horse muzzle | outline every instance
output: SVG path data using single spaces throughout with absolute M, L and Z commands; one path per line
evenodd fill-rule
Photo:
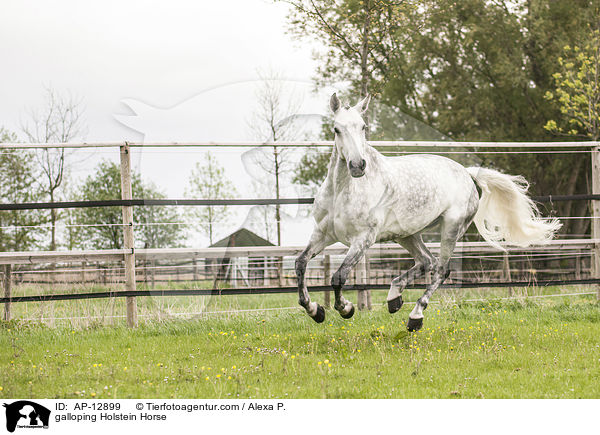
M 364 176 L 365 172 L 366 164 L 366 160 L 362 159 L 357 163 L 359 164 L 356 164 L 352 161 L 349 162 L 348 166 L 350 174 L 353 178 L 358 178 Z

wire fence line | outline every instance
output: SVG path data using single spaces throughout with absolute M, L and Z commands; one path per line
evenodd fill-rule
M 254 287 L 252 288 L 195 289 L 136 290 L 132 291 L 124 290 L 118 291 L 54 294 L 6 297 L 0 298 L 0 303 L 38 302 L 68 300 L 98 299 L 122 297 L 146 297 L 151 296 L 155 297 L 178 296 L 215 296 L 258 295 L 292 293 L 298 293 L 298 287 Z M 440 289 L 483 288 L 529 287 L 533 285 L 540 287 L 568 285 L 583 285 L 600 284 L 600 279 L 580 279 L 578 280 L 544 280 L 500 282 L 465 282 L 445 283 L 440 286 Z M 355 284 L 342 287 L 344 291 L 354 291 L 385 290 L 389 289 L 389 284 Z M 320 292 L 331 291 L 331 286 L 309 286 L 309 292 Z M 426 284 L 413 284 L 407 285 L 406 289 L 426 289 Z
M 270 307 L 250 309 L 243 309 L 212 311 L 188 312 L 170 312 L 162 314 L 140 314 L 139 317 L 149 317 L 153 318 L 170 317 L 188 317 L 228 315 L 236 315 L 252 313 L 261 313 L 273 311 L 300 311 L 304 309 L 299 306 L 287 306 L 283 307 Z M 24 318 L 23 321 L 36 321 L 43 320 L 47 321 L 66 320 L 72 321 L 77 320 L 104 319 L 126 318 L 126 315 L 93 315 L 82 317 L 52 317 L 46 316 L 39 318 Z M 548 295 L 528 295 L 526 299 L 553 298 L 594 295 L 596 292 L 576 292 L 572 293 L 564 293 Z M 509 300 L 521 301 L 525 298 L 522 296 L 509 296 L 511 297 L 489 298 L 475 298 L 465 299 L 460 302 L 484 302 L 500 300 L 504 301 Z M 455 302 L 433 300 L 428 303 L 432 305 L 444 304 L 459 305 Z M 405 303 L 417 302 L 407 300 Z
M 184 148 L 188 147 L 195 148 L 233 148 L 280 147 L 298 148 L 317 147 L 333 147 L 334 141 L 295 141 L 261 142 L 257 141 L 231 142 L 152 142 L 116 141 L 114 142 L 77 143 L 2 143 L 0 149 L 40 149 L 63 148 L 119 148 L 123 147 L 134 148 Z M 567 142 L 563 141 L 551 142 L 488 142 L 468 141 L 464 142 L 442 141 L 369 141 L 373 147 L 390 147 L 395 148 L 400 147 L 421 148 L 454 148 L 458 147 L 473 148 L 549 148 L 549 147 L 570 149 L 575 148 L 585 148 L 589 149 L 600 146 L 600 141 L 573 141 Z
M 58 224 L 54 227 L 57 229 L 77 227 L 121 227 L 130 226 L 135 227 L 170 226 L 197 226 L 197 223 L 191 222 L 134 222 L 129 225 L 120 223 L 110 224 L 97 223 L 93 224 Z M 0 229 L 9 230 L 15 230 L 29 228 L 34 228 L 42 230 L 51 230 L 53 229 L 51 225 L 43 224 L 38 225 L 12 225 L 0 226 Z M 588 235 L 584 234 L 559 234 L 558 237 L 563 240 L 567 240 L 570 238 L 581 238 Z M 560 216 L 550 216 L 559 219 L 600 219 L 600 217 L 596 216 L 564 217 Z M 284 220 L 279 220 L 273 219 L 269 222 L 287 222 Z M 257 223 L 253 220 L 246 220 L 245 223 Z M 433 233 L 425 233 L 422 235 L 440 235 Z
M 82 253 L 70 252 L 34 252 L 11 256 L 0 252 L 0 264 L 62 263 L 76 261 L 94 261 L 123 262 L 126 281 L 125 290 L 102 292 L 14 296 L 5 291 L 5 297 L 0 300 L 7 307 L 12 302 L 89 299 L 127 297 L 127 318 L 129 326 L 136 326 L 135 298 L 139 296 L 160 296 L 291 293 L 297 291 L 295 287 L 278 286 L 272 287 L 249 286 L 245 288 L 221 289 L 201 289 L 137 290 L 135 286 L 136 259 L 143 262 L 167 258 L 171 260 L 183 258 L 187 255 L 197 259 L 199 251 L 190 250 L 162 252 L 134 248 L 132 230 L 134 226 L 155 225 L 180 225 L 180 223 L 144 222 L 134 223 L 131 211 L 133 207 L 148 206 L 215 206 L 234 205 L 243 206 L 312 204 L 314 198 L 256 199 L 228 199 L 216 200 L 194 199 L 134 199 L 129 195 L 118 199 L 102 201 L 75 201 L 10 204 L 0 204 L 0 211 L 33 210 L 64 208 L 107 207 L 122 207 L 124 212 L 123 223 L 97 225 L 122 227 L 126 240 L 124 248 L 110 252 L 90 251 Z M 599 174 L 593 169 L 592 194 L 539 196 L 532 199 L 541 203 L 552 203 L 562 201 L 592 201 L 592 216 L 570 216 L 566 219 L 592 219 L 593 237 L 578 246 L 582 249 L 587 249 L 592 255 L 571 254 L 569 258 L 588 257 L 592 276 L 588 279 L 540 279 L 534 274 L 527 280 L 510 280 L 510 266 L 502 268 L 506 275 L 503 281 L 487 281 L 456 280 L 443 286 L 449 288 L 516 287 L 562 285 L 600 285 L 598 258 L 600 227 L 600 211 L 595 209 L 600 206 Z M 598 159 L 600 142 L 505 143 L 483 142 L 436 142 L 415 141 L 401 142 L 384 141 L 370 143 L 387 154 L 403 154 L 407 151 L 421 153 L 420 148 L 442 154 L 512 153 L 517 154 L 531 153 L 535 154 L 590 153 L 593 161 Z M 130 150 L 154 149 L 157 153 L 168 148 L 180 147 L 188 149 L 217 147 L 222 149 L 266 147 L 313 148 L 330 148 L 334 143 L 330 141 L 315 142 L 245 143 L 227 142 L 179 143 L 175 142 L 153 143 L 115 142 L 86 144 L 4 144 L 0 146 L 1 151 L 24 149 L 58 149 L 62 148 L 87 149 L 119 148 L 121 157 L 121 183 L 131 191 L 131 175 Z M 256 256 L 254 249 L 227 249 L 203 253 L 210 259 Z M 456 253 L 465 259 L 482 260 L 489 251 L 479 246 L 466 244 Z M 539 259 L 564 260 L 566 252 L 555 252 L 551 258 L 536 250 L 523 254 L 524 260 L 529 261 L 535 256 Z M 347 288 L 361 292 L 371 289 L 388 288 L 390 284 L 362 283 Z M 262 254 L 274 257 L 299 254 L 298 248 L 294 248 L 287 252 L 274 250 Z M 330 286 L 311 286 L 312 291 L 328 291 Z M 491 256 L 487 259 L 492 259 L 508 264 L 507 257 Z M 550 250 L 565 249 L 565 244 L 554 244 Z M 280 261 L 276 267 L 268 267 L 281 275 L 279 268 L 284 262 Z M 220 268 L 230 262 L 220 261 L 218 267 L 216 262 L 211 268 Z M 416 283 L 413 288 L 423 288 L 426 283 Z M 338 255 L 341 251 L 337 250 L 329 251 L 329 255 Z M 5 289 L 10 266 L 5 271 Z M 469 252 L 478 253 L 471 256 L 464 256 Z M 464 152 L 459 148 L 471 148 Z M 386 255 L 394 252 L 384 250 Z M 82 224 L 91 227 L 97 224 Z
M 498 151 L 476 150 L 454 151 L 441 151 L 436 149 L 435 151 L 416 151 L 414 150 L 396 151 L 382 149 L 378 150 L 384 155 L 430 154 L 434 152 L 439 155 L 490 155 L 505 154 L 510 155 L 514 154 L 521 155 L 568 154 L 589 154 L 594 151 L 588 149 L 580 150 L 569 148 L 564 150 L 518 151 Z M 136 151 L 140 153 L 149 154 L 172 154 L 172 150 L 160 149 L 145 149 L 138 148 Z M 239 154 L 239 151 L 234 148 L 221 148 L 212 148 L 211 152 L 221 153 Z M 87 152 L 91 154 L 114 154 L 114 151 L 102 150 L 96 150 L 92 151 L 86 150 L 74 150 L 81 152 Z M 330 154 L 331 150 L 320 147 L 314 147 L 315 152 L 319 154 Z M 191 150 L 179 151 L 179 154 L 203 154 L 207 151 Z M 0 155 L 8 155 L 14 153 L 8 152 L 0 152 Z M 286 148 L 277 144 L 277 147 Z
M 573 149 L 557 150 L 527 151 L 498 151 L 476 150 L 454 151 L 443 151 L 437 150 L 419 151 L 411 150 L 397 151 L 381 149 L 378 151 L 385 156 L 395 156 L 413 154 L 430 154 L 434 153 L 438 155 L 465 155 L 469 156 L 480 155 L 497 155 L 502 154 L 513 155 L 534 155 L 557 154 L 589 154 L 594 151 L 588 150 L 577 150 Z M 164 149 L 149 149 L 145 150 L 139 149 L 138 153 L 146 155 L 157 154 L 167 154 L 172 155 L 173 151 Z M 233 148 L 213 149 L 209 152 L 213 153 L 237 155 L 240 151 Z M 89 151 L 89 155 L 114 155 L 113 151 Z M 330 155 L 330 149 L 323 149 L 315 148 L 313 153 L 317 154 Z M 205 154 L 207 151 L 185 150 L 177 154 Z M 14 153 L 0 152 L 0 155 L 9 155 Z

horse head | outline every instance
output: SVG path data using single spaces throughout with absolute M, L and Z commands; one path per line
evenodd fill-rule
M 335 144 L 341 158 L 346 161 L 351 176 L 355 178 L 362 177 L 365 173 L 367 163 L 366 158 L 366 136 L 367 126 L 362 116 L 367 110 L 370 99 L 369 94 L 354 106 L 345 106 L 343 107 L 335 92 L 331 97 L 330 102 L 330 107 L 334 114 L 334 122 Z

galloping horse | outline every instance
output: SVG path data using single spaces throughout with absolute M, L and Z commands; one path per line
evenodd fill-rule
M 405 287 L 415 279 L 428 272 L 432 272 L 432 280 L 410 314 L 407 326 L 409 331 L 419 330 L 423 323 L 424 312 L 431 296 L 447 277 L 449 261 L 456 244 L 473 221 L 482 237 L 493 246 L 502 251 L 499 240 L 521 247 L 550 241 L 561 225 L 557 219 L 548 220 L 540 218 L 536 206 L 526 194 L 528 185 L 524 177 L 507 175 L 491 169 L 474 167 L 466 168 L 452 160 L 434 155 L 409 155 L 397 157 L 385 157 L 365 141 L 366 125 L 361 115 L 367 110 L 371 96 L 367 96 L 354 107 L 342 106 L 335 92 L 330 99 L 330 107 L 334 115 L 335 142 L 326 178 L 315 199 L 313 213 L 316 224 L 308 245 L 296 261 L 296 272 L 298 280 L 299 303 L 316 322 L 324 322 L 325 312 L 321 306 L 310 300 L 304 277 L 308 261 L 334 242 L 340 242 L 350 247 L 341 266 L 333 275 L 331 284 L 335 293 L 335 308 L 344 319 L 354 315 L 354 305 L 342 296 L 342 289 L 350 271 L 361 259 L 368 248 L 376 242 L 393 241 L 404 247 L 415 260 L 415 265 L 400 276 L 392 280 L 387 299 L 389 313 L 395 313 L 403 305 L 402 294 Z M 421 234 L 425 229 L 440 224 L 441 242 L 439 259 L 435 258 L 425 246 Z M 482 190 L 480 199 L 476 185 Z

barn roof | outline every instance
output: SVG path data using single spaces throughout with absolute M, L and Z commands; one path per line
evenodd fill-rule
M 228 236 L 218 241 L 209 247 L 238 247 L 261 246 L 274 246 L 273 244 L 254 233 L 245 228 L 241 228 Z

